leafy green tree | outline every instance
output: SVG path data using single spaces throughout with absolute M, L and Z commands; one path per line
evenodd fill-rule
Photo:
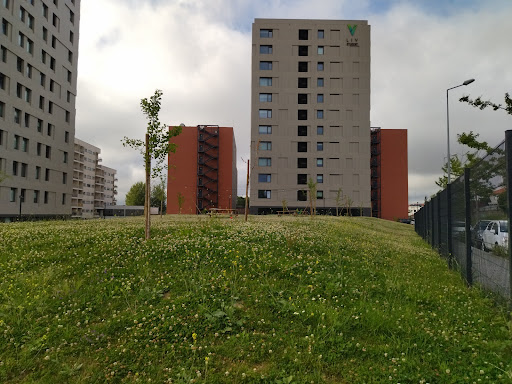
M 145 186 L 145 199 L 144 203 L 145 209 L 145 238 L 147 241 L 150 237 L 150 182 L 151 178 L 158 178 L 166 168 L 165 161 L 169 152 L 175 152 L 176 148 L 176 144 L 170 142 L 171 138 L 181 134 L 181 127 L 169 127 L 159 121 L 159 114 L 161 107 L 161 99 L 163 92 L 157 89 L 152 97 L 141 99 L 140 106 L 142 111 L 148 120 L 145 141 L 138 139 L 131 139 L 125 136 L 123 140 L 123 146 L 127 146 L 138 150 L 143 155 L 146 179 Z M 155 165 L 152 167 L 152 160 L 155 160 Z
M 127 194 L 126 197 L 125 201 L 126 205 L 131 206 L 140 206 L 144 205 L 145 197 L 145 183 L 143 182 L 138 182 L 134 184 L 133 184 Z
M 162 178 L 159 184 L 155 185 L 152 187 L 151 196 L 151 206 L 161 207 L 160 208 L 160 215 L 162 216 L 164 211 L 166 211 L 166 193 L 165 178 Z

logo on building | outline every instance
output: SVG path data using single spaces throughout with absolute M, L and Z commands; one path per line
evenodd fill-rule
M 355 47 L 359 47 L 358 39 L 353 37 L 356 31 L 357 27 L 357 25 L 347 25 L 349 31 L 352 38 L 348 39 L 347 37 L 346 42 L 347 46 Z
M 348 28 L 350 32 L 351 36 L 354 36 L 355 32 L 357 28 L 357 25 L 347 25 Z

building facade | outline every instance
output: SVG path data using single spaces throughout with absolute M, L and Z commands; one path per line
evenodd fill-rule
M 99 164 L 102 160 L 100 157 L 101 149 L 79 139 L 75 138 L 73 165 L 74 163 L 72 186 L 71 206 L 73 218 L 82 218 L 86 219 L 103 217 L 104 213 L 105 207 L 109 205 L 116 205 L 117 185 L 116 170 Z
M 256 19 L 253 25 L 252 38 L 251 119 L 251 213 L 256 214 L 281 210 L 285 203 L 289 209 L 303 209 L 309 207 L 308 184 L 310 180 L 316 183 L 316 209 L 321 213 L 333 213 L 338 205 L 370 216 L 371 211 L 370 182 L 370 27 L 366 21 Z
M 233 128 L 207 125 L 200 125 L 196 127 L 189 127 L 183 126 L 181 134 L 172 138 L 172 142 L 176 144 L 177 148 L 175 153 L 170 153 L 168 157 L 169 164 L 168 169 L 167 192 L 167 214 L 181 213 L 188 214 L 195 214 L 211 208 L 228 209 L 234 209 L 236 205 L 237 191 L 236 146 Z
M 0 35 L 0 181 L 0 220 L 9 221 L 18 216 L 34 218 L 67 217 L 71 215 L 73 161 L 75 126 L 75 106 L 77 83 L 78 46 L 80 13 L 80 0 L 39 0 L 35 1 L 1 0 L 0 5 L 1 30 Z

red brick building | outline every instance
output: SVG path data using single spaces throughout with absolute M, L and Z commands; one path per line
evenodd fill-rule
M 177 145 L 176 153 L 169 153 L 169 160 L 167 194 L 167 214 L 175 214 L 180 212 L 180 200 L 181 202 L 181 214 L 195 214 L 205 209 L 214 208 L 230 209 L 236 207 L 237 189 L 236 146 L 233 128 L 207 125 L 200 125 L 196 127 L 182 127 L 182 133 L 171 140 Z
M 404 219 L 408 218 L 408 167 L 407 144 L 407 130 L 403 129 L 388 129 L 372 128 L 371 137 L 371 175 L 372 179 L 371 184 L 372 216 L 389 220 Z

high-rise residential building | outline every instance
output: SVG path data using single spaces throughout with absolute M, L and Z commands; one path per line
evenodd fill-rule
M 80 139 L 74 138 L 74 156 L 73 161 L 74 167 L 73 172 L 71 204 L 72 214 L 72 218 L 96 218 L 103 217 L 105 206 L 116 205 L 115 195 L 117 195 L 116 179 L 116 170 L 99 164 L 102 160 L 100 157 L 101 149 Z
M 168 157 L 167 202 L 167 214 L 179 213 L 194 214 L 213 208 L 220 209 L 234 209 L 236 205 L 237 191 L 236 146 L 233 127 L 223 127 L 208 125 L 200 125 L 196 127 L 183 126 L 181 134 L 170 140 L 177 145 L 176 153 L 170 153 Z
M 71 216 L 71 206 L 75 120 L 75 102 L 77 83 L 78 40 L 79 36 L 80 0 L 1 0 L 0 5 L 1 30 L 0 35 L 0 180 L 0 220 L 10 220 L 20 215 L 34 218 Z
M 371 214 L 370 178 L 370 27 L 365 20 L 305 20 L 255 19 L 252 30 L 251 137 L 251 213 L 264 213 L 279 210 L 286 204 L 289 209 L 303 209 L 309 206 L 309 180 L 316 184 L 316 208 L 319 213 L 335 212 L 336 206 L 343 206 L 358 213 L 363 211 L 366 216 Z

